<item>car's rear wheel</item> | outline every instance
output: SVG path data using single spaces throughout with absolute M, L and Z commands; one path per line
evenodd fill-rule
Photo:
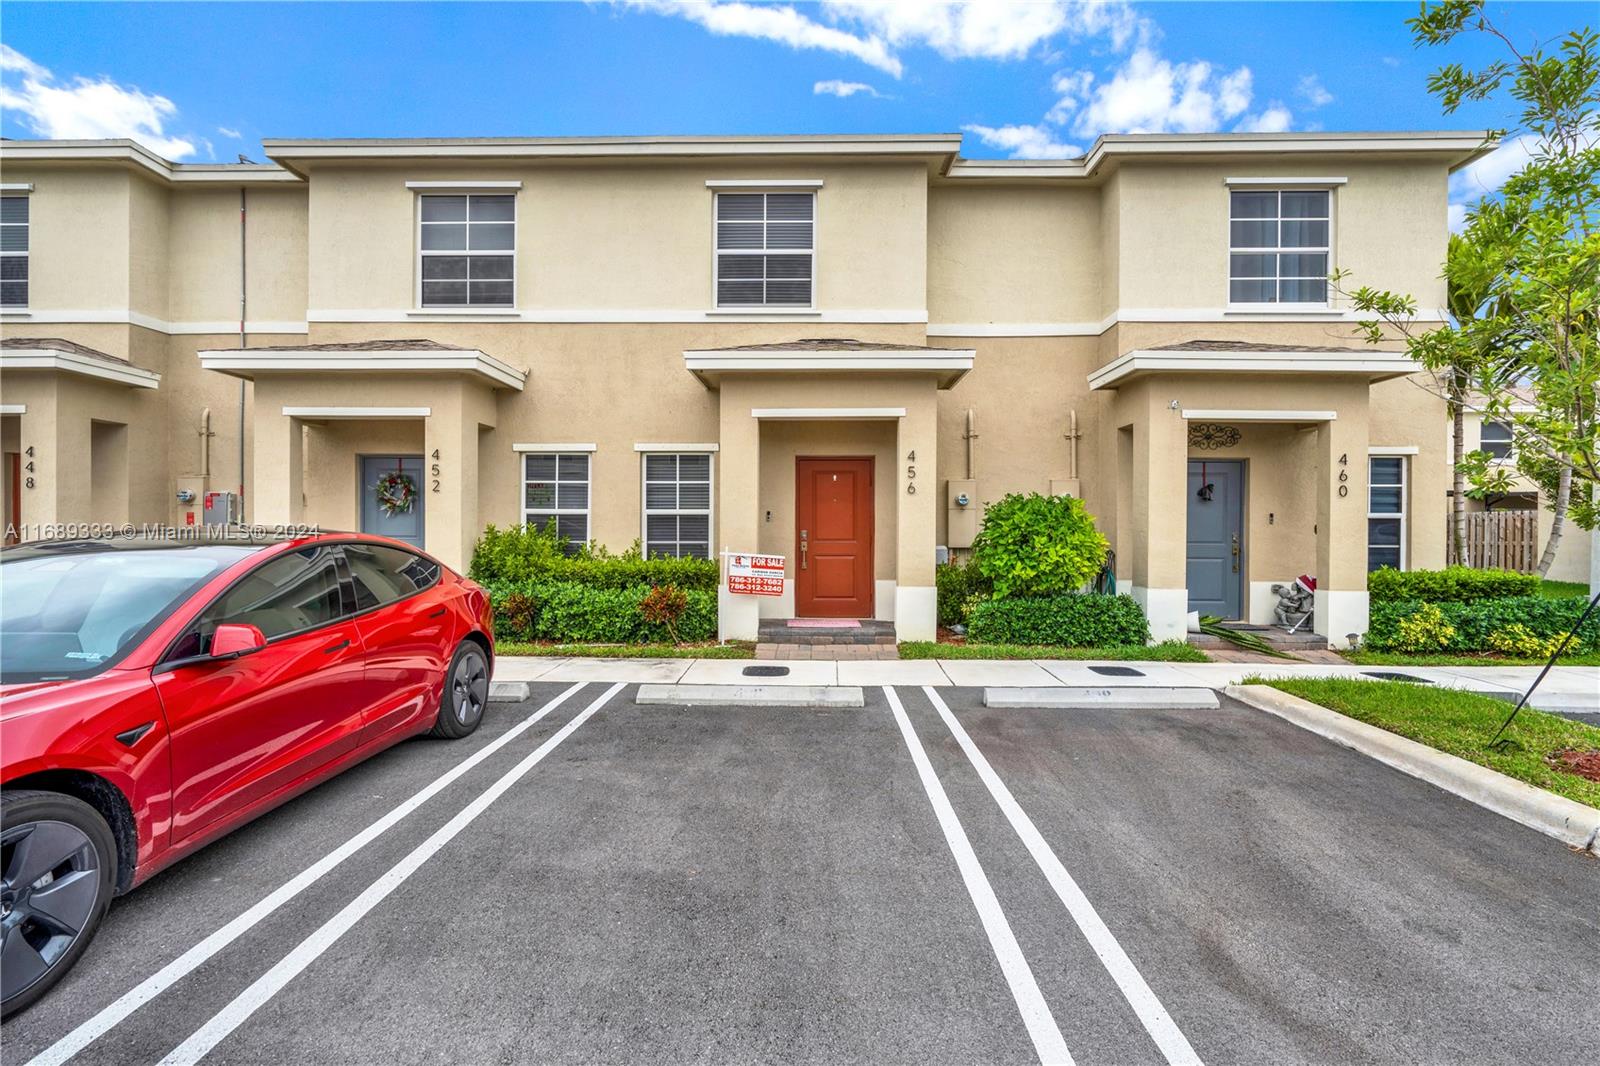
M 489 669 L 487 655 L 478 643 L 468 640 L 458 647 L 447 671 L 438 718 L 432 730 L 434 736 L 453 738 L 465 737 L 475 731 L 480 723 L 487 702 L 489 685 Z
M 8 1017 L 37 1001 L 75 964 L 94 936 L 113 896 L 116 864 L 115 840 L 108 824 L 93 807 L 76 798 L 52 792 L 19 790 L 0 794 L 0 948 L 0 1013 Z

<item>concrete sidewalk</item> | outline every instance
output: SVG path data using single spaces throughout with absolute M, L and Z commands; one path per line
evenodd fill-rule
M 1347 665 L 1124 662 L 1039 660 L 982 660 L 800 661 L 777 663 L 747 660 L 548 658 L 505 656 L 497 661 L 494 680 L 557 682 L 590 681 L 710 685 L 919 685 L 969 687 L 1146 687 L 1223 689 L 1248 677 L 1402 677 L 1515 701 L 1539 673 L 1539 667 L 1387 667 Z M 1600 715 L 1600 667 L 1555 667 L 1536 692 L 1530 704 L 1547 711 Z M 774 665 L 788 670 L 781 676 L 762 676 Z

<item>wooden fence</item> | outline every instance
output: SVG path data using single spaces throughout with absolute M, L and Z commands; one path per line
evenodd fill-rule
M 1466 513 L 1465 565 L 1476 568 L 1493 568 L 1530 572 L 1536 569 L 1539 558 L 1538 527 L 1538 512 L 1534 510 L 1509 510 Z M 1447 514 L 1447 534 L 1450 519 Z

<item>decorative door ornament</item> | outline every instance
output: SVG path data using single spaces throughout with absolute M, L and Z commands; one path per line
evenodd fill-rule
M 1218 450 L 1235 446 L 1241 439 L 1240 431 L 1236 427 L 1222 424 L 1197 422 L 1189 424 L 1188 433 L 1188 446 L 1200 450 Z
M 386 516 L 393 517 L 410 512 L 414 507 L 418 490 L 414 479 L 399 468 L 381 476 L 374 485 L 376 502 Z

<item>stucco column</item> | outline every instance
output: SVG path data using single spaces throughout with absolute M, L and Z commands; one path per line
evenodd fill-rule
M 1142 419 L 1133 424 L 1131 447 L 1131 537 L 1118 539 L 1130 542 L 1133 554 L 1131 569 L 1132 594 L 1146 612 L 1154 642 L 1186 639 L 1188 602 L 1187 585 L 1187 430 L 1180 411 L 1172 409 L 1155 394 L 1146 393 Z
M 25 401 L 19 420 L 19 448 L 21 452 L 20 522 L 28 539 L 39 537 L 38 525 L 100 520 L 89 512 L 91 475 L 88 419 L 77 424 L 60 408 L 56 387 L 42 376 L 8 375 L 6 401 Z M 30 477 L 34 486 L 27 487 Z
M 465 573 L 480 531 L 478 474 L 480 426 L 493 423 L 493 400 L 486 390 L 473 384 L 458 382 L 441 383 L 428 397 L 430 412 L 424 421 L 423 483 L 419 486 L 424 496 L 424 540 L 426 550 L 450 567 Z
M 927 395 L 908 407 L 906 415 L 898 419 L 895 461 L 890 470 L 878 475 L 891 477 L 897 503 L 895 627 L 898 640 L 930 641 L 936 639 L 937 617 L 934 573 L 938 510 L 936 394 L 930 384 Z
M 257 525 L 297 525 L 303 521 L 304 500 L 303 483 L 303 427 L 300 420 L 283 414 L 282 403 L 257 403 L 253 428 L 253 498 L 250 502 L 250 521 Z
M 719 449 L 716 481 L 718 501 L 715 551 L 757 552 L 760 544 L 760 423 L 752 414 L 750 399 L 731 382 L 725 382 L 720 399 Z M 730 594 L 726 587 L 726 560 L 718 598 L 718 640 L 756 640 L 759 626 L 759 600 L 756 596 Z
M 1352 634 L 1359 639 L 1368 629 L 1368 608 L 1366 552 L 1367 470 L 1368 428 L 1365 389 L 1338 408 L 1338 418 L 1318 425 L 1317 540 L 1317 590 L 1314 601 L 1313 630 L 1327 639 L 1331 648 L 1350 647 Z

